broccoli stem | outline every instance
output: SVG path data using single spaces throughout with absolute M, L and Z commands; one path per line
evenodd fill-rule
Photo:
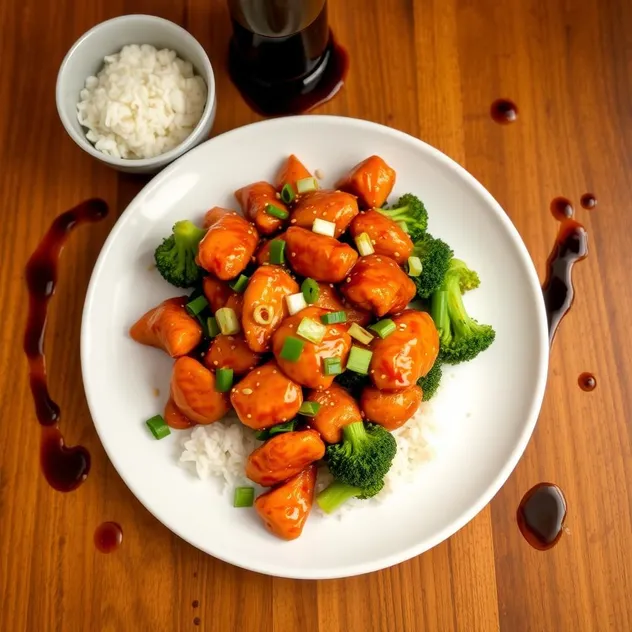
M 326 488 L 318 494 L 316 500 L 321 509 L 326 513 L 331 513 L 352 498 L 362 493 L 362 489 L 338 481 L 334 481 Z
M 412 219 L 409 216 L 408 206 L 404 206 L 397 208 L 393 208 L 381 210 L 382 214 L 386 215 L 394 221 L 398 221 L 401 217 L 404 220 Z
M 182 220 L 177 222 L 176 222 L 173 228 L 173 232 L 176 243 L 181 246 L 188 246 L 196 248 L 206 233 L 206 231 L 198 227 L 192 222 L 189 220 Z
M 431 316 L 440 335 L 449 330 L 450 324 L 448 313 L 448 295 L 447 291 L 439 290 L 432 295 L 431 300 Z
M 464 336 L 469 335 L 473 322 L 467 312 L 462 299 L 462 295 L 458 278 L 451 276 L 446 281 L 445 285 L 446 289 L 447 307 L 446 314 L 453 327 L 456 336 Z
M 360 444 L 367 440 L 367 435 L 366 430 L 362 421 L 354 422 L 343 427 L 343 434 L 345 439 L 350 442 L 354 450 L 358 448 Z

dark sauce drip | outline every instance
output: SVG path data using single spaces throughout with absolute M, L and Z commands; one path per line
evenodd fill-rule
M 593 374 L 586 372 L 581 373 L 578 379 L 578 383 L 580 387 L 583 391 L 589 392 L 595 389 L 597 384 L 596 378 Z
M 230 0 L 233 31 L 229 51 L 229 72 L 232 80 L 250 107 L 264 116 L 279 116 L 306 112 L 333 98 L 343 85 L 349 66 L 348 54 L 335 40 L 328 26 L 327 3 L 319 0 L 309 0 L 288 8 L 287 2 L 254 3 L 247 0 Z M 304 24 L 304 20 L 311 18 L 311 22 Z
M 559 540 L 562 534 L 567 510 L 566 500 L 561 489 L 554 484 L 546 483 L 540 483 L 529 490 L 524 496 L 518 508 L 517 517 L 519 528 L 526 540 L 535 548 L 539 550 L 546 550 L 554 546 Z
M 99 199 L 90 199 L 57 217 L 27 263 L 25 274 L 29 296 L 29 308 L 24 340 L 24 350 L 28 360 L 30 385 L 37 417 L 41 427 L 40 460 L 43 473 L 48 483 L 58 491 L 70 491 L 78 487 L 87 477 L 90 467 L 90 455 L 83 446 L 67 447 L 58 426 L 60 418 L 60 408 L 52 399 L 48 390 L 46 367 L 43 345 L 46 325 L 48 304 L 54 293 L 57 281 L 59 258 L 70 232 L 82 223 L 95 222 L 105 218 L 108 212 L 107 204 Z
M 201 622 L 201 619 L 199 617 L 195 617 L 193 620 L 194 625 L 199 626 Z
M 592 193 L 586 193 L 581 196 L 580 201 L 582 207 L 589 210 L 594 208 L 597 204 L 597 199 Z
M 110 553 L 114 551 L 122 544 L 123 534 L 122 528 L 116 522 L 104 522 L 96 528 L 94 535 L 94 542 L 97 549 L 103 553 Z
M 491 116 L 494 121 L 500 124 L 507 124 L 515 122 L 518 116 L 518 108 L 516 104 L 510 100 L 506 99 L 497 99 L 492 104 L 490 110 Z
M 549 332 L 549 341 L 552 343 L 559 324 L 571 307 L 574 297 L 574 290 L 572 282 L 572 270 L 575 263 L 585 258 L 588 253 L 588 237 L 585 228 L 578 222 L 572 219 L 572 207 L 566 198 L 555 198 L 551 204 L 551 212 L 560 222 L 558 233 L 556 240 L 547 262 L 547 273 L 542 288 L 547 316 Z M 567 214 L 570 207 L 570 216 Z
M 193 608 L 198 608 L 199 606 L 199 600 L 193 600 L 192 605 Z

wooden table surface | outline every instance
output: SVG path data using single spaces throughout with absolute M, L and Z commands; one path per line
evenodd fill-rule
M 4 310 L 0 350 L 0 631 L 177 630 L 308 632 L 446 631 L 632 631 L 632 355 L 628 320 L 632 307 L 632 241 L 627 224 L 632 186 L 632 2 L 617 0 L 330 0 L 330 24 L 352 58 L 345 90 L 317 112 L 360 117 L 395 127 L 431 143 L 462 164 L 492 192 L 516 224 L 541 275 L 558 227 L 548 209 L 554 196 L 568 196 L 589 233 L 590 255 L 575 269 L 576 300 L 553 345 L 546 396 L 537 428 L 522 460 L 497 496 L 472 522 L 436 549 L 391 569 L 342 581 L 294 581 L 258 575 L 209 558 L 171 533 L 147 512 L 124 485 L 104 453 L 91 422 L 81 382 L 79 348 L 81 310 L 93 264 L 113 222 L 147 179 L 118 174 L 84 154 L 62 130 L 53 99 L 56 73 L 65 52 L 82 33 L 104 19 L 127 13 L 154 13 L 184 25 L 204 45 L 214 63 L 219 99 L 214 135 L 259 119 L 239 97 L 224 68 L 230 28 L 224 0 L 112 0 L 104 2 L 5 0 L 0 4 L 0 210 L 0 293 Z M 105 222 L 78 230 L 65 249 L 46 340 L 52 393 L 64 410 L 63 429 L 69 443 L 87 445 L 93 459 L 91 476 L 76 492 L 64 494 L 51 490 L 41 475 L 38 459 L 39 437 L 21 344 L 27 305 L 23 268 L 26 260 L 55 216 L 91 195 L 105 198 L 114 211 Z M 557 546 L 544 553 L 531 548 L 518 531 L 515 512 L 523 493 L 541 480 L 559 484 L 568 499 L 567 531 Z M 122 548 L 108 556 L 93 546 L 93 531 L 104 519 L 119 522 L 125 531 Z M 490 120 L 490 104 L 499 97 L 511 97 L 520 108 L 517 123 L 501 126 Z M 595 374 L 598 388 L 588 394 L 578 388 L 578 375 L 586 370 Z M 594 192 L 599 202 L 593 210 L 580 209 L 580 195 Z

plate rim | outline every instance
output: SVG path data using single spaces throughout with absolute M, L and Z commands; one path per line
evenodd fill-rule
M 360 575 L 388 568 L 418 556 L 446 540 L 469 523 L 489 504 L 511 475 L 523 455 L 536 427 L 544 398 L 549 367 L 549 349 L 547 317 L 538 274 L 530 254 L 520 234 L 507 213 L 489 191 L 465 168 L 440 150 L 420 139 L 400 130 L 365 119 L 334 115 L 299 115 L 260 120 L 225 132 L 207 140 L 184 154 L 156 175 L 137 193 L 117 219 L 102 246 L 91 273 L 82 311 L 80 339 L 81 375 L 88 408 L 99 440 L 114 469 L 134 496 L 152 516 L 173 533 L 202 552 L 237 567 L 269 576 L 294 579 L 336 579 Z M 517 442 L 503 467 L 495 476 L 492 482 L 460 516 L 432 536 L 396 553 L 366 562 L 354 563 L 333 571 L 277 568 L 273 562 L 264 568 L 249 566 L 247 560 L 240 560 L 220 552 L 212 552 L 192 542 L 178 529 L 164 521 L 145 503 L 131 479 L 118 464 L 116 456 L 110 451 L 100 432 L 100 426 L 93 409 L 87 375 L 88 357 L 88 317 L 105 260 L 127 217 L 133 213 L 140 199 L 147 196 L 169 178 L 172 172 L 180 168 L 181 163 L 204 151 L 208 144 L 227 137 L 247 134 L 255 127 L 283 127 L 289 121 L 303 125 L 317 123 L 360 127 L 389 135 L 400 141 L 414 144 L 453 171 L 475 190 L 485 201 L 489 211 L 494 213 L 511 237 L 518 255 L 529 280 L 528 289 L 533 296 L 538 317 L 537 330 L 541 333 L 538 348 L 539 365 L 534 395 L 526 416 L 526 422 Z

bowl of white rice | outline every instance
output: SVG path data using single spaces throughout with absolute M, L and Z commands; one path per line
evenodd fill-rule
M 73 140 L 90 155 L 118 170 L 139 173 L 154 173 L 208 138 L 215 116 L 216 105 L 215 82 L 210 60 L 199 42 L 187 31 L 173 22 L 152 15 L 126 15 L 97 24 L 77 40 L 63 60 L 58 75 L 56 89 L 57 109 L 64 127 Z

